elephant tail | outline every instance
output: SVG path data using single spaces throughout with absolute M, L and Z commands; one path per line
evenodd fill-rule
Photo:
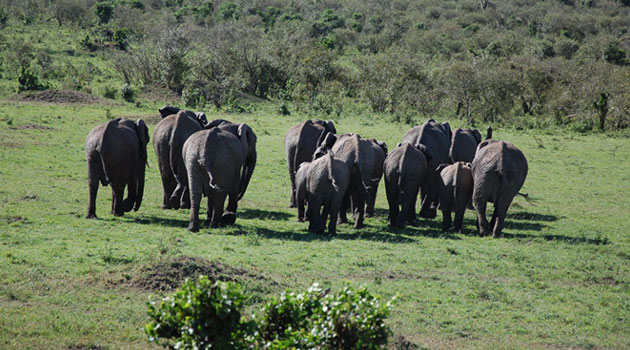
M 333 165 L 334 155 L 332 151 L 333 150 L 329 150 L 328 155 L 329 155 L 327 164 L 328 178 L 330 180 L 333 187 L 336 192 L 340 191 L 339 190 L 336 179 L 334 178 Z
M 225 191 L 216 184 L 213 184 L 213 177 L 211 172 L 209 170 L 208 172 L 208 176 L 209 178 L 208 183 L 211 190 L 219 192 Z
M 453 196 L 455 200 L 454 199 L 455 212 L 459 212 L 458 203 L 459 201 L 457 200 L 458 196 L 458 189 L 459 173 L 461 169 L 462 165 L 462 163 L 461 162 L 457 162 L 457 166 L 455 170 L 454 178 L 455 180 L 453 188 Z
M 408 153 L 410 150 L 410 144 L 406 144 L 401 147 L 404 147 L 402 156 L 400 157 L 398 167 L 397 173 L 398 175 L 398 179 L 397 183 L 399 191 L 399 198 L 402 200 L 404 193 L 403 189 L 403 185 L 405 181 L 404 176 L 405 178 L 405 172 L 402 170 L 405 169 L 405 163 L 407 159 Z

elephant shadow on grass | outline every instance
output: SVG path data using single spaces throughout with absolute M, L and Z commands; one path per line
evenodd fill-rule
M 295 217 L 295 214 L 279 211 L 274 211 L 257 209 L 247 208 L 239 208 L 237 214 L 238 218 L 248 219 L 271 220 L 289 220 Z

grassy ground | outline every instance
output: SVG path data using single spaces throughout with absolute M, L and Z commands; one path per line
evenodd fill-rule
M 387 298 L 400 294 L 389 321 L 395 336 L 401 336 L 422 348 L 437 349 L 469 348 L 542 349 L 624 349 L 630 347 L 630 235 L 630 139 L 600 135 L 544 134 L 538 131 L 516 132 L 495 129 L 495 138 L 509 140 L 523 150 L 531 169 L 523 190 L 535 199 L 535 206 L 518 197 L 510 210 L 504 239 L 474 237 L 473 212 L 466 212 L 464 233 L 441 233 L 439 220 L 423 221 L 420 227 L 391 231 L 386 225 L 386 201 L 382 183 L 377 202 L 377 217 L 366 220 L 367 228 L 357 231 L 346 225 L 340 227 L 338 236 L 330 240 L 306 232 L 306 224 L 296 222 L 296 211 L 287 208 L 290 190 L 282 139 L 288 128 L 304 119 L 298 116 L 283 117 L 261 112 L 219 117 L 250 124 L 258 136 L 258 165 L 247 193 L 240 204 L 236 226 L 212 230 L 204 226 L 199 234 L 186 233 L 188 211 L 161 211 L 161 187 L 155 156 L 151 148 L 143 208 L 116 219 L 108 213 L 111 199 L 110 188 L 100 188 L 97 205 L 98 220 L 84 220 L 87 208 L 87 176 L 84 151 L 85 136 L 92 127 L 107 120 L 106 108 L 112 117 L 124 116 L 147 119 L 152 130 L 159 118 L 153 109 L 138 109 L 123 105 L 100 106 L 56 105 L 0 101 L 0 311 L 0 348 L 9 349 L 152 349 L 141 329 L 147 321 L 145 302 L 151 291 L 136 281 L 151 279 L 146 269 L 177 257 L 199 257 L 241 269 L 232 275 L 250 290 L 249 310 L 254 310 L 267 295 L 276 294 L 288 287 L 302 289 L 316 281 L 337 289 L 341 284 L 368 285 L 371 291 Z M 339 132 L 352 132 L 386 141 L 391 150 L 398 143 L 408 126 L 375 120 L 336 119 Z

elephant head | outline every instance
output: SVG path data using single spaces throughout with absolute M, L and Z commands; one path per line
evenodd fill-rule
M 196 112 L 194 113 L 198 121 L 204 126 L 208 124 L 208 121 L 206 116 L 204 112 Z
M 137 188 L 136 201 L 134 205 L 134 210 L 137 211 L 141 205 L 143 197 L 144 187 L 145 171 L 147 164 L 147 153 L 146 149 L 149 139 L 148 127 L 142 119 L 138 119 L 136 122 L 136 132 L 138 139 L 140 143 L 140 151 L 141 159 L 138 165 L 139 169 L 137 179 Z
M 257 138 L 252 129 L 246 124 L 240 124 L 237 130 L 237 134 L 240 139 L 243 148 L 244 162 L 241 175 L 241 182 L 238 197 L 239 201 L 242 198 L 247 188 L 253 174 L 257 159 L 256 144 Z
M 319 139 L 317 144 L 317 148 L 313 155 L 313 160 L 317 159 L 327 154 L 328 150 L 330 150 L 337 140 L 337 136 L 331 132 L 323 132 Z
M 177 114 L 180 110 L 179 108 L 173 106 L 167 105 L 166 105 L 159 109 L 159 112 L 162 118 L 164 118 L 168 116 L 173 114 Z

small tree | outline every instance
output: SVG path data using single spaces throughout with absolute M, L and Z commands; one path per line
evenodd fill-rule
M 98 17 L 101 24 L 105 24 L 109 22 L 111 19 L 113 15 L 114 9 L 114 5 L 109 2 L 100 2 L 96 4 L 96 13 Z
M 602 93 L 601 92 L 600 97 L 597 101 L 593 102 L 593 106 L 595 109 L 598 115 L 600 130 L 603 131 L 605 127 L 605 123 L 607 112 L 608 114 L 608 98 L 610 97 L 610 93 Z

